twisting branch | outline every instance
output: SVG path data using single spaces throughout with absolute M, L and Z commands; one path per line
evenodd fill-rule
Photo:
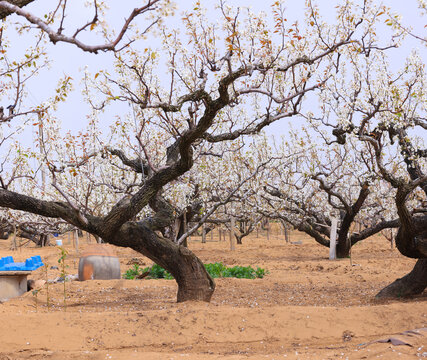
M 77 30 L 73 36 L 67 36 L 62 34 L 62 29 L 56 31 L 47 25 L 48 24 L 38 17 L 31 13 L 21 8 L 20 5 L 25 5 L 32 1 L 15 1 L 14 3 L 2 0 L 4 1 L 0 1 L 0 18 L 3 13 L 3 18 L 8 15 L 14 13 L 25 18 L 26 20 L 40 28 L 43 31 L 48 34 L 50 41 L 55 44 L 59 42 L 63 42 L 73 44 L 84 51 L 97 54 L 100 51 L 117 51 L 117 45 L 121 42 L 131 23 L 137 16 L 154 9 L 154 5 L 161 0 L 148 0 L 147 4 L 139 8 L 135 8 L 125 22 L 117 37 L 112 41 L 108 43 L 100 45 L 88 45 L 77 39 L 77 36 L 86 26 Z M 156 20 L 152 25 L 157 22 Z
M 307 56 L 302 56 L 294 60 L 290 63 L 283 67 L 281 67 L 277 68 L 277 71 L 284 72 L 288 71 L 290 68 L 294 67 L 299 64 L 305 64 L 309 65 L 313 64 L 320 59 L 334 52 L 339 48 L 345 45 L 356 42 L 353 40 L 345 40 L 335 44 L 322 53 L 312 58 L 311 58 Z
M 113 149 L 107 146 L 106 151 L 107 151 L 112 155 L 116 156 L 121 160 L 123 164 L 129 167 L 134 171 L 138 173 L 142 173 L 147 176 L 149 169 L 149 167 L 143 162 L 142 162 L 140 158 L 133 159 L 129 159 L 124 153 L 124 152 L 118 149 Z

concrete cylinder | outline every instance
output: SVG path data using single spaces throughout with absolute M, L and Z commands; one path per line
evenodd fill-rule
M 121 279 L 120 264 L 119 260 L 111 246 L 107 244 L 94 244 L 87 247 L 80 258 L 78 273 L 80 281 L 95 279 L 101 280 L 116 279 Z

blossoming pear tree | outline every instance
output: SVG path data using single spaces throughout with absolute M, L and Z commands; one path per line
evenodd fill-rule
M 340 64 L 340 52 L 346 47 L 356 56 L 382 51 L 374 40 L 375 26 L 380 12 L 371 1 L 365 1 L 361 6 L 346 2 L 336 8 L 338 21 L 332 25 L 319 20 L 319 10 L 308 1 L 304 28 L 288 20 L 281 2 L 274 2 L 269 16 L 265 13 L 257 14 L 248 9 L 234 9 L 220 1 L 216 9 L 218 21 L 211 21 L 199 1 L 183 15 L 181 28 L 172 28 L 161 21 L 168 11 L 167 2 L 148 1 L 144 7 L 134 10 L 116 37 L 102 15 L 107 10 L 103 1 L 94 1 L 94 19 L 83 25 L 76 25 L 75 35 L 64 35 L 68 2 L 62 2 L 45 18 L 28 13 L 29 4 L 25 9 L 6 1 L 0 1 L 0 10 L 12 12 L 33 26 L 26 27 L 48 43 L 47 39 L 62 47 L 63 41 L 88 52 L 111 51 L 115 62 L 104 69 L 102 65 L 94 72 L 85 71 L 83 91 L 93 111 L 89 116 L 94 125 L 92 136 L 84 131 L 75 146 L 58 130 L 42 140 L 40 160 L 24 172 L 39 172 L 28 180 L 39 184 L 44 176 L 46 189 L 41 195 L 26 192 L 14 178 L 10 187 L 0 187 L 0 206 L 66 222 L 118 246 L 129 247 L 145 255 L 169 271 L 178 283 L 177 301 L 195 300 L 210 301 L 216 285 L 198 258 L 188 249 L 163 236 L 176 218 L 175 208 L 168 196 L 174 186 L 183 187 L 182 179 L 202 157 L 210 157 L 202 149 L 256 134 L 272 123 L 298 116 L 309 94 L 318 92 L 337 80 L 331 75 Z M 87 45 L 79 38 L 83 31 L 98 28 L 103 41 L 100 45 Z M 45 129 L 48 120 L 55 119 L 55 106 L 49 103 L 37 109 Z M 139 29 L 134 19 L 156 4 L 148 24 Z M 66 76 L 55 100 L 68 101 L 69 86 Z M 25 109 L 24 94 L 20 93 L 17 100 Z M 112 119 L 113 106 L 120 106 L 120 112 Z M 123 32 L 131 34 L 130 41 L 126 41 Z M 1 95 L 11 97 L 10 91 Z
M 279 172 L 274 169 L 266 176 L 265 195 L 265 202 L 267 206 L 258 210 L 266 216 L 283 220 L 312 237 L 320 244 L 329 247 L 330 243 L 332 218 L 338 218 L 337 241 L 336 250 L 338 258 L 349 257 L 351 246 L 387 228 L 397 228 L 399 224 L 396 211 L 390 211 L 390 196 L 386 193 L 383 199 L 380 192 L 384 185 L 363 159 L 369 158 L 368 148 L 363 144 L 349 137 L 344 145 L 337 144 L 318 128 L 308 126 L 300 132 L 292 131 L 290 136 L 280 150 L 281 156 L 289 154 L 292 149 L 296 152 L 292 164 Z M 357 228 L 356 223 L 364 224 L 364 229 Z M 317 131 L 321 131 L 319 137 L 315 136 Z
M 380 292 L 377 296 L 403 296 L 421 293 L 427 287 L 427 217 L 425 207 L 427 192 L 427 153 L 425 149 L 426 123 L 426 103 L 425 90 L 426 82 L 425 65 L 418 53 L 413 50 L 406 60 L 403 59 L 399 70 L 393 70 L 385 53 L 374 52 L 358 61 L 351 52 L 346 52 L 350 60 L 341 63 L 340 74 L 346 73 L 351 81 L 335 81 L 327 85 L 321 95 L 324 106 L 321 114 L 316 120 L 331 128 L 335 141 L 343 145 L 347 143 L 350 137 L 355 137 L 367 145 L 369 157 L 366 161 L 372 169 L 372 173 L 388 183 L 394 190 L 392 194 L 399 221 L 399 228 L 395 239 L 397 248 L 405 256 L 418 259 L 413 271 Z

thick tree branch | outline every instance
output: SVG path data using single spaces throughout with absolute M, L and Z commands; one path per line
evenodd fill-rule
M 38 27 L 48 35 L 52 43 L 63 42 L 73 44 L 84 51 L 97 54 L 100 51 L 116 51 L 118 45 L 122 40 L 132 21 L 138 16 L 148 11 L 153 10 L 155 4 L 161 0 L 148 0 L 147 4 L 142 7 L 134 9 L 126 20 L 121 30 L 116 38 L 112 41 L 108 43 L 100 45 L 89 45 L 82 42 L 76 38 L 79 32 L 78 30 L 72 37 L 61 34 L 61 31 L 56 31 L 47 25 L 48 24 L 38 17 L 20 7 L 20 3 L 27 4 L 31 1 L 0 1 L 0 15 L 2 12 L 6 16 L 12 13 L 16 13 L 18 15 L 23 17 L 28 21 Z
M 193 164 L 193 153 L 192 146 L 196 140 L 200 139 L 206 131 L 212 124 L 218 112 L 227 105 L 229 105 L 230 99 L 228 95 L 228 86 L 239 77 L 244 75 L 246 72 L 241 69 L 229 74 L 219 81 L 218 91 L 220 95 L 216 100 L 212 100 L 209 94 L 202 90 L 198 90 L 180 98 L 177 107 L 169 105 L 167 107 L 158 105 L 159 107 L 171 111 L 177 111 L 185 101 L 198 101 L 203 100 L 205 105 L 204 112 L 196 126 L 185 131 L 173 146 L 177 148 L 180 156 L 179 159 L 167 166 L 160 169 L 151 176 L 144 184 L 138 192 L 127 201 L 120 204 L 116 204 L 108 214 L 104 218 L 104 228 L 105 236 L 109 236 L 127 221 L 131 219 L 135 216 L 142 210 L 164 185 L 176 179 L 190 169 Z
M 82 229 L 96 233 L 99 222 L 98 218 L 85 214 L 85 216 L 88 222 L 82 221 L 81 216 L 77 210 L 73 209 L 70 205 L 63 202 L 46 201 L 37 199 L 11 191 L 0 189 L 0 206 L 12 209 L 24 211 L 51 218 L 60 218 Z
M 21 8 L 33 2 L 35 0 L 8 0 L 7 2 L 17 7 Z M 7 8 L 4 8 L 0 6 L 0 19 L 2 20 L 9 15 L 14 13 L 16 11 L 11 10 Z M 6 1 L 1 1 L 4 2 Z
M 382 221 L 372 226 L 365 229 L 358 233 L 354 233 L 350 236 L 350 240 L 352 245 L 367 238 L 376 234 L 385 229 L 392 228 L 398 228 L 400 225 L 400 220 L 398 219 L 393 219 L 395 220 L 386 221 Z
M 144 175 L 148 175 L 149 169 L 148 165 L 142 161 L 143 160 L 139 158 L 135 159 L 129 159 L 124 153 L 124 152 L 118 149 L 114 149 L 107 147 L 106 150 L 112 155 L 116 156 L 121 160 L 123 164 L 129 167 L 134 171 L 138 173 L 143 173 Z

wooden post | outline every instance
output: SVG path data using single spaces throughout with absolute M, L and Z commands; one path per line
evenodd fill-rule
M 393 249 L 395 245 L 395 240 L 393 228 L 391 228 L 390 231 L 390 239 L 391 249 Z
M 202 243 L 206 243 L 206 227 L 205 223 L 203 223 L 202 228 Z
M 71 234 L 70 230 L 67 234 L 68 242 L 69 246 L 71 243 Z
M 259 238 L 259 224 L 257 224 L 256 229 L 256 238 Z
M 213 229 L 214 231 L 213 227 L 210 232 L 210 239 L 212 243 L 213 241 Z
M 336 242 L 337 230 L 338 218 L 333 217 L 331 221 L 331 227 L 330 242 L 330 246 L 329 259 L 332 260 L 336 259 Z
M 16 225 L 14 225 L 14 231 L 12 243 L 12 250 L 17 250 L 16 238 L 16 234 L 17 230 L 16 229 Z
M 268 220 L 267 225 L 266 229 L 267 227 L 267 241 L 271 240 L 270 239 L 270 223 Z
M 234 231 L 235 222 L 235 218 L 232 216 L 230 220 L 230 250 L 233 251 L 235 250 Z

